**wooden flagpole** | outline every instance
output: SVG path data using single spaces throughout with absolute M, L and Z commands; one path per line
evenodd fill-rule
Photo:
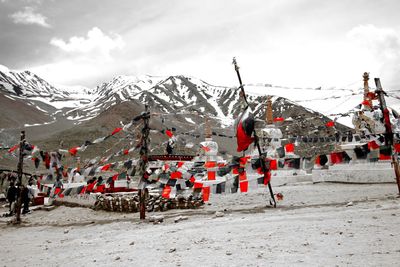
M 256 145 L 259 154 L 259 158 L 261 162 L 261 167 L 264 174 L 264 179 L 268 170 L 266 166 L 265 159 L 265 155 L 263 155 L 259 142 L 259 139 L 256 133 L 256 130 L 254 129 L 253 133 L 255 145 Z M 239 87 L 241 90 L 241 95 L 243 98 L 247 106 L 249 106 L 244 88 L 239 70 L 239 66 L 238 65 L 235 56 L 233 59 L 233 63 L 239 82 L 240 86 Z M 276 207 L 276 202 L 272 188 L 270 182 L 268 182 L 268 186 L 272 202 L 271 204 L 275 207 Z

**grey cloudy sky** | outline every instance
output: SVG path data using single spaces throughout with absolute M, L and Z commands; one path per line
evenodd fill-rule
M 0 64 L 12 69 L 22 70 L 29 69 L 55 84 L 94 86 L 118 75 L 138 75 L 142 74 L 163 75 L 183 74 L 197 77 L 217 85 L 236 85 L 236 79 L 231 62 L 233 56 L 237 57 L 245 82 L 258 82 L 294 86 L 346 86 L 360 80 L 363 71 L 369 71 L 372 77 L 380 77 L 384 87 L 400 87 L 399 79 L 395 76 L 400 70 L 400 1 L 392 0 L 279 0 L 274 1 L 238 0 L 168 0 L 0 0 Z

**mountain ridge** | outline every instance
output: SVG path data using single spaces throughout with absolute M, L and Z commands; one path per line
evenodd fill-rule
M 90 121 L 95 120 L 102 121 L 102 114 L 113 107 L 120 105 L 125 105 L 126 112 L 135 112 L 141 110 L 130 105 L 129 109 L 123 102 L 130 102 L 143 108 L 139 104 L 148 104 L 155 113 L 162 114 L 172 121 L 169 126 L 177 128 L 186 123 L 187 127 L 192 126 L 197 127 L 203 123 L 206 117 L 210 118 L 214 128 L 220 131 L 230 131 L 226 127 L 233 125 L 234 120 L 240 113 L 242 109 L 242 102 L 237 88 L 222 86 L 214 86 L 200 79 L 181 75 L 173 76 L 155 76 L 145 75 L 137 77 L 133 76 L 119 75 L 110 80 L 99 85 L 93 90 L 84 87 L 59 89 L 32 73 L 28 72 L 17 73 L 12 71 L 8 72 L 10 77 L 0 70 L 0 90 L 3 95 L 14 100 L 25 101 L 30 107 L 36 107 L 38 111 L 47 115 L 46 119 L 33 123 L 37 126 L 29 126 L 27 130 L 42 128 L 47 132 L 46 138 L 51 138 L 51 132 L 57 130 L 57 136 L 70 129 L 75 129 L 79 126 L 93 128 L 94 126 L 87 126 Z M 304 108 L 289 100 L 277 96 L 272 99 L 280 101 L 273 103 L 275 117 L 290 113 L 286 109 L 292 109 L 295 105 L 298 111 L 305 112 L 306 116 L 314 116 L 321 118 L 320 129 L 329 118 L 308 108 Z M 263 118 L 265 112 L 266 94 L 253 94 L 249 92 L 247 97 L 256 117 Z M 24 89 L 18 92 L 9 88 L 13 87 L 23 87 L 28 84 L 28 89 Z M 33 136 L 33 139 L 41 139 L 40 136 Z M 17 136 L 17 128 L 13 133 Z M 7 129 L 3 124 L 0 128 Z M 28 123 L 20 123 L 24 126 Z

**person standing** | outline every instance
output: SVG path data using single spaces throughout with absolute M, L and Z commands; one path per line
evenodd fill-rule
M 13 180 L 11 180 L 10 183 L 7 193 L 7 199 L 9 203 L 9 216 L 11 216 L 14 214 L 15 210 L 15 206 L 17 198 L 17 192 L 18 192 L 17 188 L 16 188 Z
M 26 188 L 25 186 L 22 192 L 23 208 L 22 214 L 25 214 L 31 211 L 29 209 L 29 204 L 33 198 L 34 197 L 34 193 L 32 188 L 33 182 L 32 178 L 30 181 L 29 179 L 28 185 Z

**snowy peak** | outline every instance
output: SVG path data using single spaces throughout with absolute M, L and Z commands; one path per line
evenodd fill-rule
M 4 72 L 0 71 L 0 83 L 3 87 L 2 89 L 7 91 L 12 94 L 19 96 L 34 97 L 40 96 L 41 97 L 51 97 L 53 96 L 64 97 L 66 96 L 65 92 L 59 90 L 35 74 L 34 74 L 29 71 L 24 71 L 20 72 L 12 71 Z

